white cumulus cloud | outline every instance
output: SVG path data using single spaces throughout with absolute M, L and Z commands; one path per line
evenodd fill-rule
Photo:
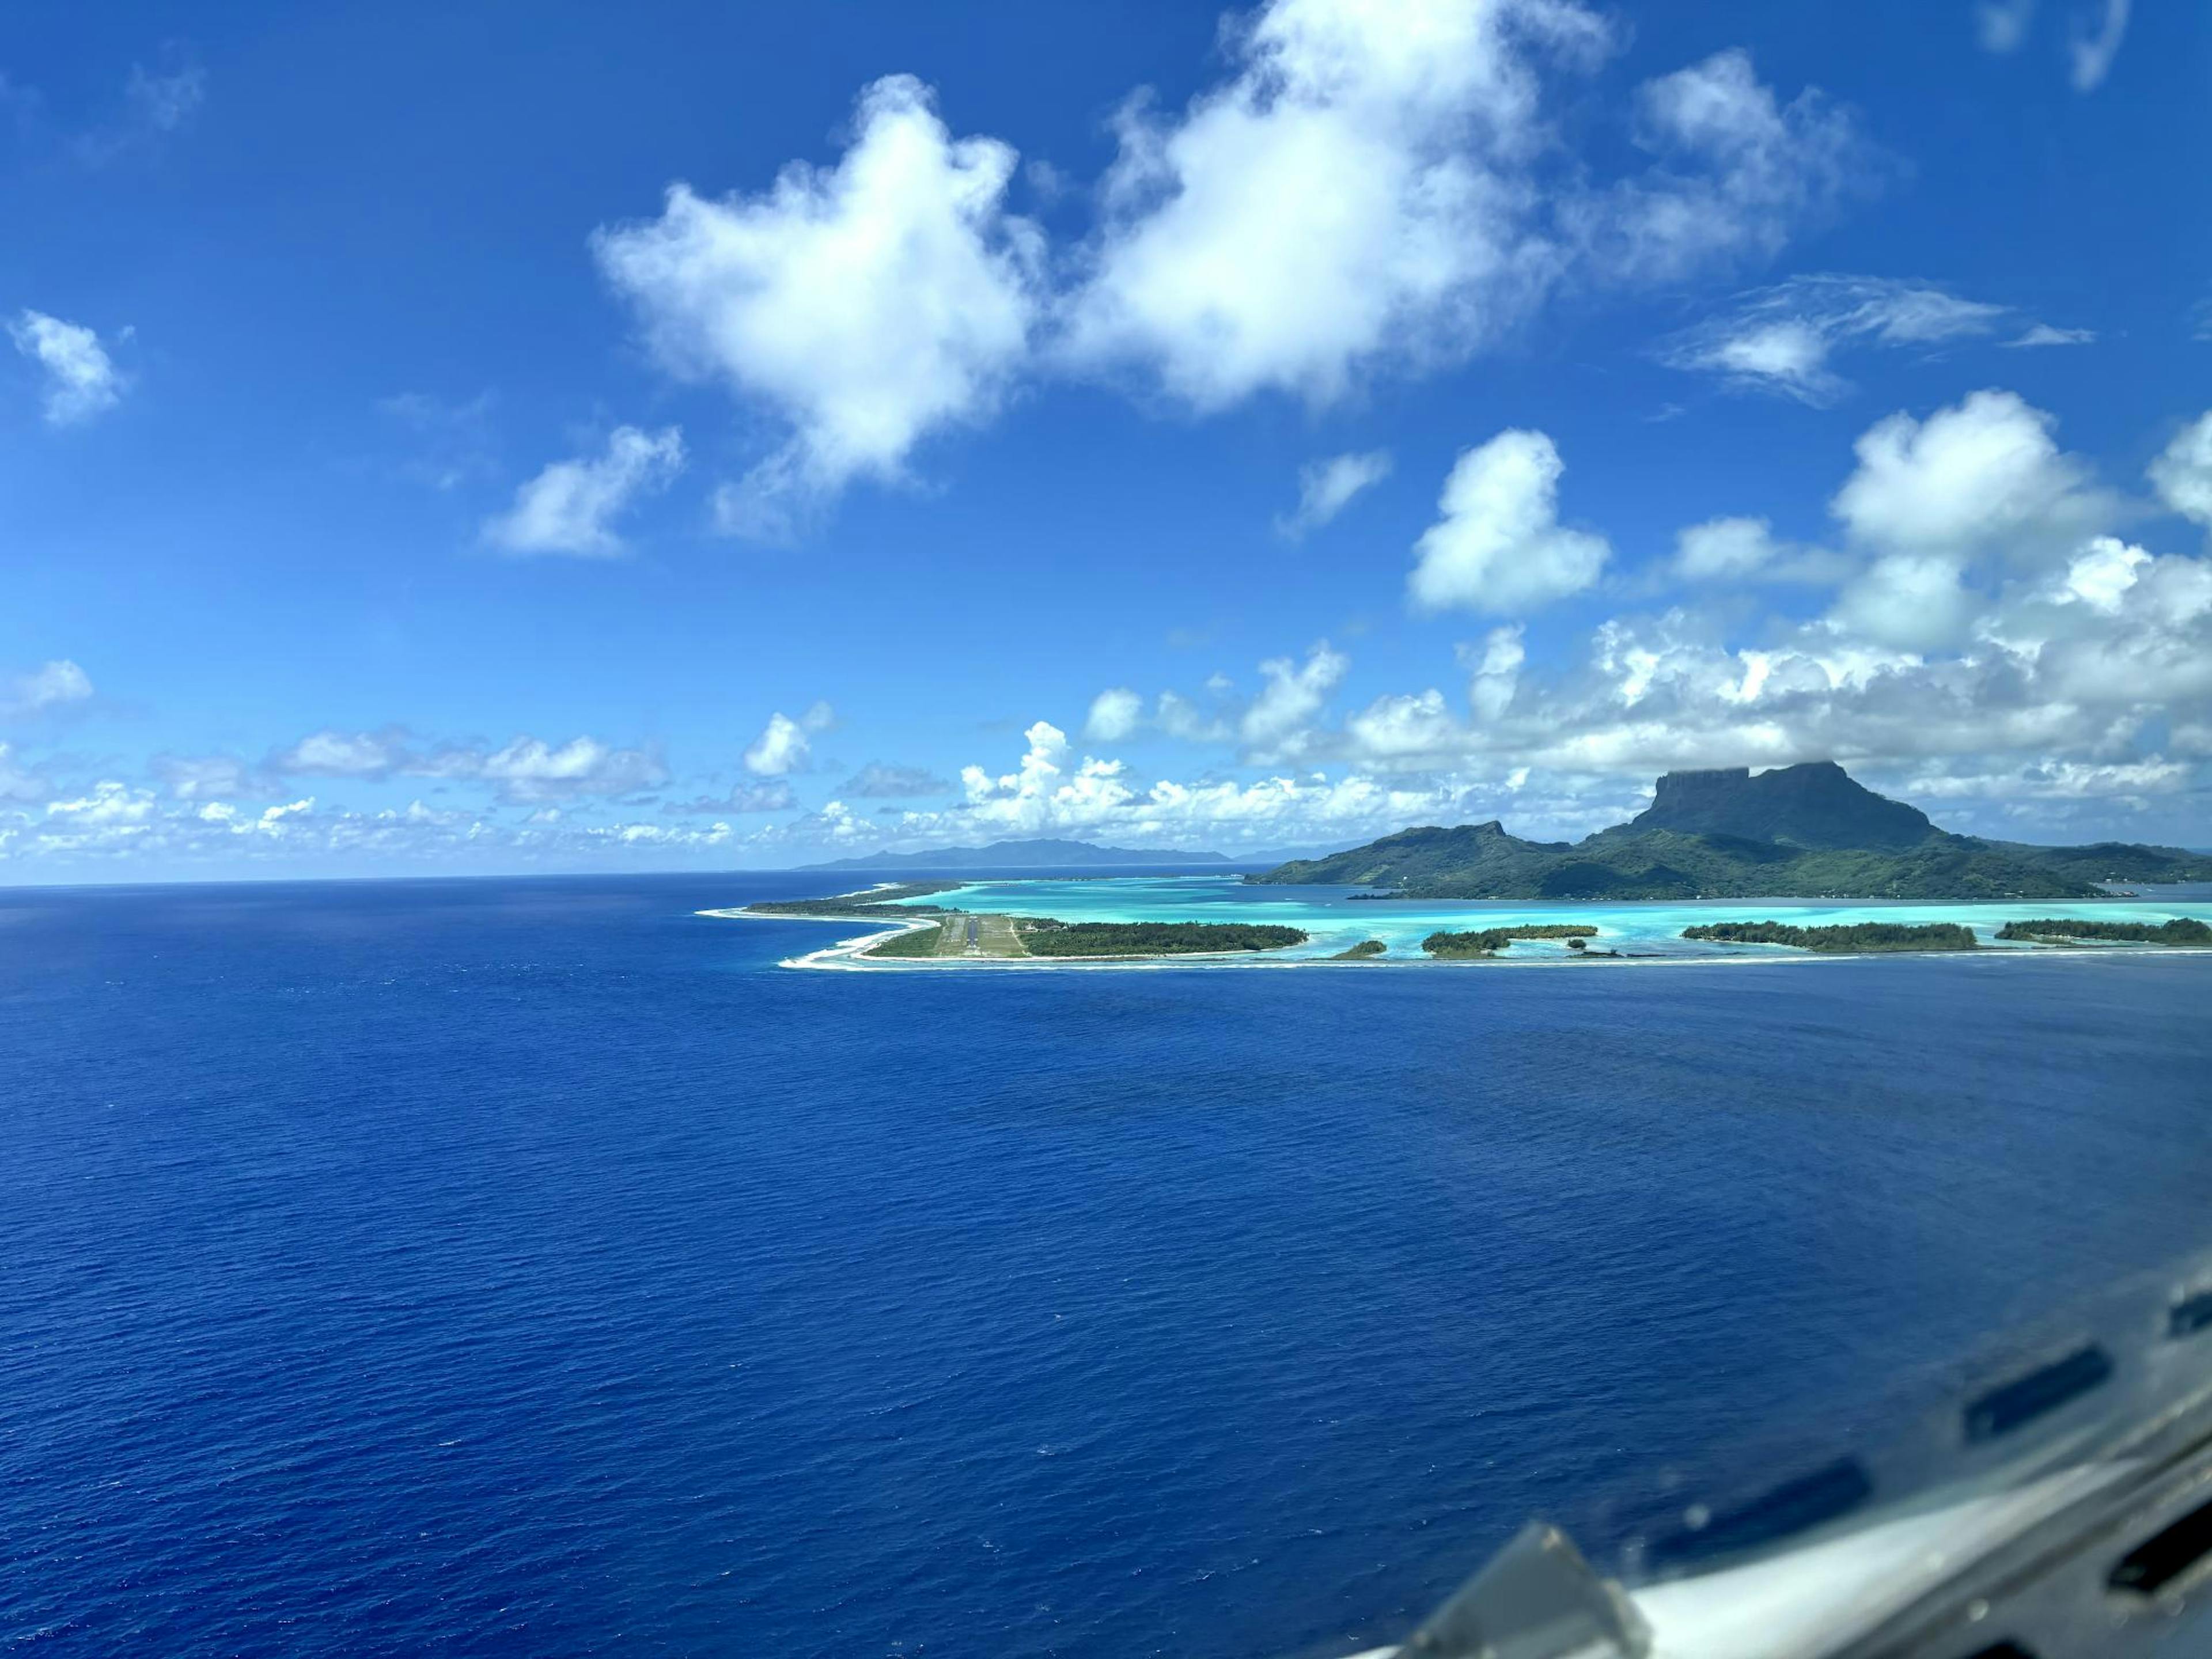
M 1462 653 L 1472 670 L 1470 683 L 1470 708 L 1476 719 L 1485 721 L 1496 721 L 1508 711 L 1517 691 L 1520 674 L 1526 662 L 1523 625 L 1513 624 L 1492 629 L 1480 650 Z
M 667 781 L 667 770 L 657 756 L 647 750 L 618 749 L 584 735 L 556 746 L 526 735 L 486 756 L 469 757 L 474 764 L 466 773 L 492 785 L 502 800 L 525 803 L 567 799 L 584 795 L 618 795 L 657 787 Z
M 259 785 L 252 769 L 238 757 L 228 756 L 183 757 L 165 754 L 156 756 L 152 762 L 153 772 L 174 799 L 182 801 L 220 802 L 222 799 L 254 792 Z
M 37 714 L 86 702 L 94 696 L 94 686 L 88 676 L 76 662 L 67 659 L 53 659 L 28 672 L 11 677 L 0 696 L 0 715 L 19 715 Z
M 1685 529 L 1677 535 L 1676 574 L 1692 580 L 1743 579 L 1755 575 L 1773 563 L 1778 552 L 1768 520 L 1739 517 L 1712 520 Z
M 1636 137 L 1656 159 L 1650 172 L 1620 181 L 1610 192 L 1569 203 L 1567 212 L 1601 266 L 1632 280 L 1673 281 L 1705 266 L 1772 256 L 1803 223 L 1829 216 L 1847 197 L 1878 187 L 1889 162 L 1864 137 L 1856 115 L 1809 88 L 1785 104 L 1758 77 L 1748 53 L 1733 49 L 1644 84 L 1636 96 Z
M 1314 646 L 1303 664 L 1286 657 L 1261 663 L 1261 690 L 1243 714 L 1238 730 L 1243 742 L 1256 758 L 1269 760 L 1296 758 L 1307 746 L 1310 727 L 1349 669 L 1350 659 L 1322 641 Z
M 1091 740 L 1112 743 L 1123 741 L 1133 734 L 1143 722 L 1144 700 L 1133 690 L 1121 686 L 1103 690 L 1092 700 L 1085 726 L 1085 736 Z
M 40 364 L 47 378 L 43 415 L 49 424 L 63 426 L 83 422 L 118 404 L 125 383 L 96 332 L 88 326 L 70 323 L 39 311 L 25 309 L 8 323 L 9 336 L 19 353 Z
M 1996 547 L 2015 551 L 2075 544 L 2111 510 L 2108 499 L 2092 487 L 2087 465 L 2057 447 L 2054 418 L 2008 391 L 1984 389 L 1920 421 L 1900 410 L 1874 425 L 1855 444 L 1858 465 L 1832 502 L 1832 511 L 1853 537 L 1870 545 L 1903 552 L 1962 556 Z
M 1877 556 L 1843 592 L 1836 612 L 1840 622 L 1875 640 L 1901 647 L 1927 648 L 1954 640 L 1972 605 L 1966 580 L 1972 562 L 1989 555 L 2015 566 L 2046 562 L 2075 546 L 2113 516 L 2113 501 L 2094 485 L 2085 464 L 2057 449 L 2053 419 L 2008 391 L 1978 392 L 1919 422 L 1903 411 L 1875 424 L 1855 444 L 1858 465 L 1831 504 L 1852 543 Z
M 0 800 L 26 802 L 50 799 L 54 787 L 47 777 L 22 765 L 15 757 L 12 747 L 5 742 L 0 742 Z
M 789 442 L 720 499 L 725 525 L 738 531 L 770 528 L 796 507 L 857 477 L 896 478 L 915 444 L 937 429 L 988 415 L 1024 356 L 1042 298 L 1042 234 L 1004 208 L 1017 154 L 994 138 L 952 138 L 918 80 L 896 75 L 874 82 L 860 97 L 854 142 L 833 169 L 793 162 L 764 194 L 708 200 L 681 183 L 672 187 L 659 218 L 600 230 L 593 245 L 607 279 L 635 306 L 651 349 L 666 369 L 686 379 L 718 380 L 773 410 L 788 427 Z
M 49 818 L 64 819 L 75 825 L 92 827 L 143 824 L 155 815 L 156 802 L 151 791 L 134 788 L 118 781 L 107 780 L 96 782 L 86 794 L 78 798 L 50 801 L 46 809 Z
M 1224 23 L 1227 76 L 1172 112 L 1140 93 L 1123 105 L 1091 234 L 1053 258 L 1042 226 L 1007 210 L 1017 152 L 994 137 L 954 137 L 921 81 L 893 75 L 861 92 L 851 141 L 832 166 L 791 162 L 769 188 L 711 198 L 678 182 L 658 216 L 598 230 L 594 253 L 661 365 L 678 378 L 726 386 L 780 437 L 746 475 L 715 490 L 717 521 L 732 533 L 783 538 L 854 479 L 905 479 L 914 450 L 933 434 L 991 417 L 1025 375 L 1051 373 L 1124 377 L 1203 413 L 1268 392 L 1326 404 L 1382 372 L 1424 373 L 1457 363 L 1506 335 L 1563 287 L 1674 281 L 1695 270 L 1760 260 L 1887 168 L 1853 115 L 1810 88 L 1784 100 L 1735 52 L 1644 84 L 1628 118 L 1645 155 L 1613 180 L 1566 148 L 1547 103 L 1551 77 L 1594 70 L 1623 40 L 1608 19 L 1579 0 L 1268 0 Z M 1314 487 L 1310 524 L 1361 478 L 1343 466 Z
M 1364 367 L 1381 360 L 1452 361 L 1525 313 L 1558 274 L 1559 251 L 1528 228 L 1534 206 L 1523 169 L 1537 141 L 1535 55 L 1562 54 L 1588 61 L 1605 46 L 1607 31 L 1595 14 L 1566 0 L 1407 0 L 1384 8 L 1362 0 L 1271 0 L 1230 35 L 1237 73 L 1173 118 L 1133 100 L 1117 119 L 1120 152 L 1105 184 L 1106 216 L 1090 278 L 1071 307 L 1069 349 L 1079 362 L 1151 366 L 1175 397 L 1200 410 L 1219 409 L 1260 390 L 1282 390 L 1321 403 L 1344 393 Z
M 2151 465 L 2148 474 L 2160 499 L 2172 511 L 2212 527 L 2212 410 L 2184 428 Z
M 1680 531 L 1670 574 L 1685 581 L 1714 583 L 1759 581 L 1827 582 L 1836 580 L 1850 573 L 1851 562 L 1843 556 L 1825 550 L 1794 544 L 1775 538 L 1769 520 L 1739 516 L 1717 518 Z
M 1427 611 L 1462 608 L 1481 612 L 1518 614 L 1586 589 L 1596 583 L 1611 552 L 1604 537 L 1561 526 L 1557 514 L 1558 485 L 1565 466 L 1551 438 L 1540 432 L 1511 428 L 1461 454 L 1447 480 L 1440 501 L 1442 516 L 1419 539 L 1408 589 L 1414 605 Z
M 486 522 L 483 533 L 493 544 L 518 555 L 556 554 L 587 557 L 615 557 L 626 550 L 612 524 L 639 497 L 664 489 L 684 467 L 685 457 L 680 430 L 673 426 L 652 434 L 629 425 L 611 432 L 603 453 L 552 463 L 521 486 L 509 511 Z
M 1221 702 L 1228 689 L 1225 681 L 1208 687 L 1214 696 L 1212 708 L 1172 690 L 1162 691 L 1156 703 L 1155 718 L 1158 728 L 1168 735 L 1186 742 L 1224 742 L 1234 736 L 1237 726 Z
M 743 764 L 757 777 L 778 777 L 805 769 L 811 763 L 811 738 L 829 729 L 835 722 L 835 712 L 826 702 L 817 702 L 795 720 L 781 711 L 775 712 L 757 738 L 744 750 Z
M 401 732 L 349 733 L 325 728 L 270 756 L 268 769 L 276 774 L 370 778 L 383 777 L 412 760 Z
M 666 768 L 653 750 L 617 747 L 586 734 L 556 744 L 526 733 L 494 750 L 475 744 L 451 743 L 424 750 L 398 727 L 372 732 L 322 729 L 271 753 L 259 770 L 270 777 L 318 776 L 374 781 L 392 777 L 424 778 L 486 784 L 502 801 L 526 803 L 632 793 L 667 781 Z M 255 771 L 223 757 L 164 763 L 160 770 L 174 794 L 183 800 L 240 793 L 254 782 Z
M 1834 611 L 1838 620 L 1848 628 L 1886 645 L 1908 649 L 1935 648 L 1955 640 L 1971 613 L 1972 599 L 1965 584 L 1963 568 L 1958 559 L 1929 553 L 1892 553 L 1877 559 L 1842 592 Z

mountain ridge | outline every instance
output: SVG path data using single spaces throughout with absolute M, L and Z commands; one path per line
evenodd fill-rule
M 1685 834 L 1711 834 L 1809 848 L 1908 848 L 1923 841 L 1936 828 L 1926 814 L 1905 803 L 1892 800 L 1861 786 L 1834 762 L 1822 760 L 1753 775 L 1747 767 L 1666 773 L 1656 782 L 1653 804 L 1620 829 L 1641 832 L 1664 830 Z
M 1658 780 L 1652 805 L 1627 823 L 1598 831 L 1577 842 L 1539 842 L 1512 836 L 1500 823 L 1411 828 L 1323 860 L 1297 860 L 1245 878 L 1256 884 L 1366 885 L 1392 889 L 1389 897 L 1497 899 L 1899 898 L 1980 901 L 2104 897 L 2106 881 L 2212 880 L 2212 857 L 2176 848 L 2108 842 L 2078 847 L 2045 847 L 1961 836 L 1942 830 L 1918 809 L 1868 790 L 1831 760 L 1751 773 L 1748 767 L 1673 772 Z

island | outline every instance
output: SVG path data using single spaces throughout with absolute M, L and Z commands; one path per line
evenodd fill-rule
M 949 923 L 912 927 L 881 939 L 868 948 L 866 953 L 870 957 L 896 959 L 930 958 L 943 954 Z
M 1911 899 L 1979 902 L 2112 897 L 2109 884 L 2212 881 L 2212 856 L 2175 848 L 2116 842 L 2051 848 L 1958 835 L 1939 829 L 1919 809 L 1869 790 L 1826 760 L 1753 773 L 1747 768 L 1668 773 L 1657 781 L 1652 805 L 1632 820 L 1571 843 L 1528 841 L 1507 833 L 1501 823 L 1409 829 L 1325 859 L 1296 860 L 1244 878 L 1255 884 L 1355 885 L 1388 890 L 1369 896 L 1388 899 L 1676 900 L 1702 898 Z
M 1597 936 L 1596 927 L 1580 924 L 1533 924 L 1462 932 L 1436 932 L 1423 939 L 1422 949 L 1430 955 L 1443 959 L 1489 957 L 1509 947 L 1514 940 L 1565 939 L 1571 949 L 1582 950 L 1582 941 Z
M 1227 870 L 1167 880 L 1068 870 L 1042 877 L 886 879 L 823 896 L 763 899 L 701 915 L 862 925 L 792 956 L 788 966 L 831 969 L 1282 961 L 1293 963 L 1779 963 L 1808 956 L 1978 952 L 1984 959 L 2106 948 L 2177 951 L 2212 960 L 2212 904 L 2184 892 L 2147 908 L 2117 879 L 2212 875 L 2212 856 L 2126 843 L 2051 848 L 1978 841 L 1936 829 L 1917 809 L 1865 790 L 1837 768 L 1820 763 L 1768 772 L 1675 773 L 1660 780 L 1653 807 L 1631 823 L 1570 845 L 1519 842 L 1494 825 L 1417 830 L 1250 877 Z M 1701 914 L 1682 915 L 1673 900 L 1705 896 L 1702 882 L 1653 906 L 1641 892 L 1663 885 L 1648 864 L 1623 878 L 1640 896 L 1610 900 L 1589 872 L 1599 851 L 1626 869 L 1634 861 L 1620 848 L 1664 845 L 1678 870 L 1700 858 L 1747 888 L 1846 866 L 1875 871 L 1895 890 L 1948 868 L 1969 895 L 1911 910 L 1785 911 L 1779 899 L 1844 897 L 1830 890 L 1745 900 L 1732 893 Z M 1492 865 L 1425 864 L 1405 851 L 1425 844 L 1505 849 Z M 1534 904 L 1460 896 L 1513 887 L 1526 878 L 1542 890 Z M 1312 895 L 1265 890 L 1320 878 L 1342 875 L 1346 886 Z M 2021 902 L 2007 886 L 2057 888 L 2069 902 Z M 1978 907 L 1999 896 L 2014 902 L 1994 915 Z
M 939 912 L 932 921 L 882 939 L 864 951 L 869 958 L 986 958 L 1129 959 L 1275 951 L 1307 942 L 1308 934 L 1294 927 L 1231 923 L 1170 922 L 1066 922 L 1054 918 Z
M 854 954 L 876 960 L 1043 958 L 1066 960 L 1122 960 L 1273 951 L 1307 943 L 1310 935 L 1302 929 L 1279 925 L 1198 921 L 1069 922 L 1054 918 L 964 911 L 916 901 L 957 888 L 955 883 L 892 884 L 816 899 L 757 901 L 733 911 L 708 911 L 701 914 L 779 919 L 900 922 L 908 925 L 864 942 Z
M 1018 940 L 1030 956 L 1064 957 L 1145 957 L 1261 951 L 1283 949 L 1306 942 L 1309 936 L 1302 930 L 1284 926 L 1202 922 L 1068 923 L 1048 919 L 1022 919 L 1014 923 Z
M 2009 921 L 1996 933 L 1999 939 L 2034 944 L 2080 945 L 2091 943 L 2136 944 L 2175 947 L 2212 947 L 2212 926 L 2194 918 L 2174 917 L 2159 924 L 2057 918 Z
M 944 914 L 940 907 L 916 904 L 908 902 L 953 890 L 963 884 L 941 882 L 934 883 L 884 884 L 876 887 L 822 898 L 755 902 L 744 907 L 744 913 L 762 916 L 810 917 L 830 920 L 856 920 L 879 917 L 911 921 L 920 915 Z
M 1952 923 L 1911 924 L 1868 923 L 1806 927 L 1763 921 L 1753 922 L 1726 922 L 1693 926 L 1682 930 L 1683 939 L 1729 944 L 1785 945 L 1815 952 L 1833 954 L 1972 950 L 1979 946 L 1971 927 Z

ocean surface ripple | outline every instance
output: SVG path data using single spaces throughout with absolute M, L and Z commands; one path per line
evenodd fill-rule
M 108 1656 L 595 1654 L 1267 1656 L 1341 1652 L 1398 1632 L 1523 1520 L 1633 1489 L 1658 1464 L 1705 1467 L 1753 1422 L 1833 1434 L 1886 1385 L 2033 1306 L 2207 1242 L 2203 965 L 2140 954 L 2018 962 L 1999 974 L 1938 958 L 1834 963 L 1820 972 L 806 975 L 774 967 L 853 928 L 697 917 L 696 909 L 822 890 L 819 878 L 747 875 L 1 893 L 0 1635 L 14 1650 Z

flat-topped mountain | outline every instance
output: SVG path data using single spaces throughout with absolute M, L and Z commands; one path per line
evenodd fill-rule
M 1918 845 L 1937 831 L 1926 814 L 1908 805 L 1885 798 L 1861 786 L 1834 762 L 1817 762 L 1777 769 L 1755 775 L 1747 768 L 1668 773 L 1657 781 L 1653 805 L 1622 828 L 1637 832 L 1664 830 L 1687 835 L 1718 836 L 1814 848 L 1905 848 Z
M 1818 761 L 1753 775 L 1747 768 L 1670 773 L 1658 780 L 1653 805 L 1633 819 L 1573 843 L 1532 842 L 1510 835 L 1500 823 L 1410 829 L 1329 858 L 1295 861 L 1246 879 L 1259 883 L 1369 885 L 1408 898 L 1554 898 L 1837 897 L 1987 901 L 2104 897 L 2103 882 L 2212 880 L 2212 857 L 2172 848 L 2113 842 L 2062 848 L 1993 841 L 1944 832 L 1916 808 L 1865 789 L 1834 763 Z
M 1119 848 L 1063 839 L 1035 838 L 1001 841 L 981 847 L 948 848 L 899 854 L 885 853 L 801 866 L 806 871 L 843 871 L 890 869 L 947 871 L 1107 866 L 1155 868 L 1226 863 L 1224 855 L 1217 852 Z

